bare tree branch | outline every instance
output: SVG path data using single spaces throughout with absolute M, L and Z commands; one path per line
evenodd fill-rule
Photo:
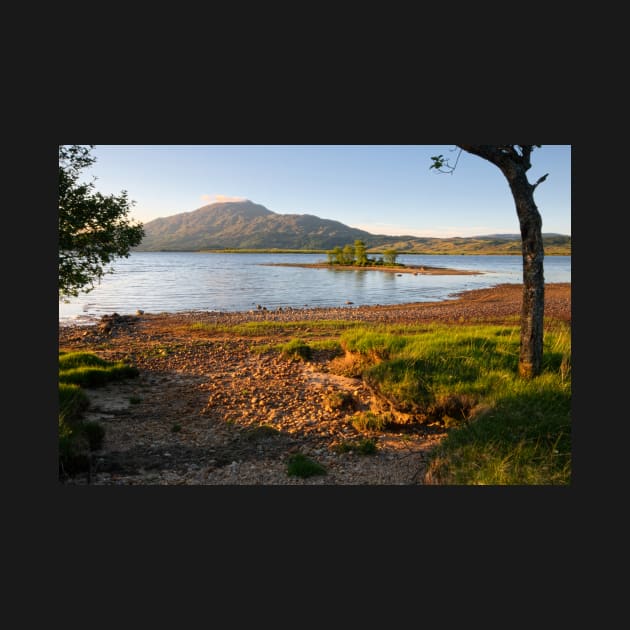
M 510 154 L 506 153 L 507 144 L 500 147 L 499 145 L 465 145 L 456 145 L 468 152 L 483 158 L 498 166 L 507 166 L 507 161 L 511 158 Z
M 497 145 L 497 147 L 501 152 L 515 160 L 520 160 L 521 157 L 516 150 L 514 145 Z
M 539 178 L 532 186 L 532 190 L 533 190 L 541 183 L 545 181 L 548 176 L 548 173 Z
M 529 170 L 531 167 L 531 163 L 530 159 L 531 153 L 533 149 L 533 145 L 519 145 L 522 152 L 522 156 L 521 160 L 525 171 Z
M 438 173 L 443 174 L 452 174 L 456 168 L 460 157 L 462 152 L 461 147 L 456 159 L 455 163 L 452 167 L 450 164 L 450 159 L 445 157 L 441 154 L 437 156 L 432 156 L 433 163 L 430 169 L 435 168 Z M 456 146 L 454 150 L 459 147 L 456 144 Z

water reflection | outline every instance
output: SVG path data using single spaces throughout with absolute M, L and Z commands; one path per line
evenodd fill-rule
M 60 321 L 89 317 L 93 318 L 108 313 L 131 314 L 141 309 L 148 313 L 199 310 L 239 311 L 252 309 L 259 303 L 270 309 L 289 306 L 297 308 L 305 306 L 344 306 L 348 302 L 355 304 L 388 304 L 449 299 L 453 293 L 476 288 L 483 288 L 502 283 L 519 283 L 523 280 L 521 256 L 400 256 L 398 260 L 404 264 L 434 266 L 480 271 L 483 275 L 414 275 L 359 269 L 355 270 L 319 269 L 295 267 L 271 267 L 264 264 L 271 262 L 308 263 L 325 261 L 325 257 L 317 254 L 206 254 L 183 252 L 137 252 L 113 264 L 114 274 L 105 276 L 95 290 L 58 307 Z M 545 261 L 545 282 L 571 282 L 571 257 L 547 257 Z

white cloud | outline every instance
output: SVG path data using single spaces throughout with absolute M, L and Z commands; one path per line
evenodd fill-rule
M 221 203 L 230 202 L 243 201 L 246 199 L 243 197 L 238 197 L 219 194 L 202 194 L 200 200 L 209 204 L 216 203 Z

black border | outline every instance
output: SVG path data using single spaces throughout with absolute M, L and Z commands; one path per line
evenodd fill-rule
M 583 444 L 588 431 L 583 410 L 587 396 L 576 390 L 580 405 L 574 404 L 574 481 L 570 487 L 226 487 L 164 488 L 160 487 L 106 488 L 61 486 L 57 480 L 55 409 L 57 405 L 56 380 L 57 317 L 45 306 L 42 319 L 41 302 L 48 304 L 55 289 L 56 177 L 54 152 L 57 144 L 451 144 L 457 141 L 499 141 L 516 136 L 534 142 L 573 145 L 573 169 L 577 169 L 573 127 L 563 100 L 545 99 L 509 108 L 491 98 L 480 101 L 475 92 L 467 94 L 428 86 L 421 99 L 413 88 L 374 81 L 352 96 L 320 83 L 291 97 L 290 89 L 271 98 L 268 90 L 224 91 L 213 99 L 185 97 L 175 85 L 169 98 L 155 91 L 118 102 L 113 98 L 98 100 L 96 88 L 90 93 L 94 100 L 86 107 L 58 107 L 43 150 L 38 150 L 38 186 L 24 186 L 46 211 L 37 215 L 37 230 L 24 228 L 36 242 L 39 292 L 29 310 L 36 315 L 28 325 L 35 345 L 46 350 L 46 373 L 34 399 L 36 411 L 29 415 L 39 428 L 30 427 L 29 460 L 36 463 L 19 469 L 37 491 L 35 515 L 47 514 L 45 526 L 54 546 L 75 550 L 69 554 L 75 563 L 95 544 L 100 557 L 147 559 L 153 553 L 161 554 L 165 569 L 182 564 L 178 552 L 191 559 L 199 550 L 208 559 L 210 546 L 219 554 L 227 548 L 236 557 L 251 562 L 262 556 L 268 562 L 291 564 L 297 558 L 328 565 L 361 564 L 362 553 L 393 561 L 392 553 L 406 566 L 413 558 L 422 559 L 421 569 L 430 575 L 430 563 L 459 560 L 491 561 L 507 568 L 505 554 L 517 563 L 526 561 L 527 552 L 537 559 L 552 553 L 556 561 L 565 561 L 568 550 L 567 531 L 576 526 L 580 496 L 588 485 L 592 450 Z M 582 189 L 572 200 L 584 208 L 584 180 L 574 172 L 573 185 Z M 575 211 L 572 217 L 572 235 L 578 233 L 577 258 L 585 254 Z M 574 375 L 584 385 L 580 364 L 584 340 L 580 336 Z M 574 311 L 581 301 L 579 289 L 574 295 Z M 580 141 L 577 156 L 586 154 Z M 314 549 L 326 556 L 311 555 Z

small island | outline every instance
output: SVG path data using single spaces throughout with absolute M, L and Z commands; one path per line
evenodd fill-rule
M 479 275 L 483 272 L 467 270 L 461 270 L 423 265 L 406 265 L 396 262 L 399 253 L 393 249 L 385 250 L 380 258 L 370 258 L 367 254 L 366 247 L 362 240 L 356 240 L 354 245 L 348 244 L 342 248 L 338 246 L 327 252 L 328 261 L 315 263 L 262 263 L 268 266 L 284 266 L 344 270 L 375 270 L 393 273 L 411 273 L 415 275 Z

